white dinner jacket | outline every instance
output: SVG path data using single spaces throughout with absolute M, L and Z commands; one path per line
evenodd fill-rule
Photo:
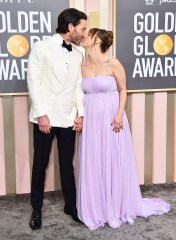
M 37 118 L 40 116 L 47 115 L 49 118 L 51 126 L 60 127 L 68 127 L 73 126 L 76 115 L 78 112 L 78 116 L 83 116 L 83 106 L 82 101 L 83 97 L 81 72 L 82 54 L 73 44 L 72 47 L 72 51 L 68 53 L 70 54 L 69 61 L 69 67 L 67 68 L 64 57 L 64 53 L 62 47 L 62 39 L 60 35 L 56 34 L 48 39 L 41 41 L 36 42 L 33 46 L 29 58 L 28 63 L 28 67 L 27 78 L 28 88 L 31 100 L 31 107 L 29 117 L 30 122 L 38 123 Z

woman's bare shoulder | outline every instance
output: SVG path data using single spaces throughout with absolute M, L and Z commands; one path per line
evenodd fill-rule
M 112 66 L 114 65 L 118 66 L 117 65 L 119 66 L 122 65 L 119 59 L 115 58 L 111 58 L 110 63 Z
M 123 70 L 124 68 L 122 64 L 119 59 L 115 58 L 112 58 L 110 62 L 110 67 L 113 69 L 118 69 L 121 70 L 119 69 Z

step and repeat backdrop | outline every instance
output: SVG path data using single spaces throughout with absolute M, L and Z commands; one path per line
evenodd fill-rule
M 117 57 L 121 60 L 126 70 L 127 76 L 127 86 L 128 90 L 138 90 L 145 91 L 159 89 L 176 89 L 176 13 L 175 9 L 176 5 L 176 1 L 156 0 L 116 0 L 116 20 L 115 24 Z M 50 0 L 41 1 L 33 0 L 1 0 L 0 5 L 0 93 L 23 93 L 27 92 L 26 76 L 27 68 L 27 61 L 30 50 L 34 42 L 40 40 L 50 37 L 55 31 L 58 14 L 64 9 L 69 7 L 69 1 L 56 0 L 52 0 L 52 5 Z
M 88 27 L 95 27 L 113 30 L 115 39 L 110 54 L 114 52 L 124 66 L 127 74 L 127 80 L 128 94 L 126 110 L 132 133 L 136 163 L 140 184 L 176 182 L 176 83 L 175 45 L 176 19 L 176 0 L 170 0 L 69 0 L 0 0 L 0 195 L 15 193 L 19 194 L 30 192 L 32 162 L 33 158 L 33 146 L 32 125 L 28 122 L 29 103 L 26 80 L 27 60 L 32 46 L 35 41 L 47 38 L 54 34 L 57 23 L 57 17 L 62 10 L 69 7 L 74 7 L 88 14 Z M 59 167 L 56 141 L 54 141 L 46 174 L 45 191 L 52 191 L 60 189 L 60 180 L 58 172 Z M 73 164 L 76 164 L 76 156 Z
M 121 60 L 125 67 L 127 75 L 127 86 L 128 90 L 140 90 L 145 91 L 153 89 L 176 89 L 176 1 L 164 0 L 116 0 L 116 34 L 117 57 Z
M 26 76 L 27 68 L 27 61 L 30 50 L 34 42 L 40 40 L 45 39 L 49 37 L 55 33 L 55 29 L 57 25 L 57 18 L 60 12 L 65 9 L 69 7 L 69 0 L 46 0 L 42 1 L 34 0 L 0 0 L 0 93 L 23 93 L 27 92 Z

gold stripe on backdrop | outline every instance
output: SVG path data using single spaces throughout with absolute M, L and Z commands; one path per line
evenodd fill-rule
M 166 145 L 167 143 L 166 152 L 166 181 L 170 181 L 169 182 L 173 181 L 174 175 L 174 93 L 169 92 L 167 95 L 167 132 L 167 136 Z
M 32 175 L 32 171 L 33 157 L 33 124 L 29 122 L 29 153 L 30 157 L 29 155 L 30 163 L 30 175 Z M 29 96 L 27 96 L 28 100 L 27 103 L 28 101 L 28 109 L 30 109 L 31 103 Z
M 164 89 L 147 89 L 131 90 L 127 90 L 128 93 L 138 93 L 142 92 L 140 93 L 145 92 L 176 92 L 176 88 L 166 88 Z M 29 93 L 25 92 L 23 93 L 0 93 L 0 96 L 22 96 L 29 95 Z M 96 19 L 92 19 L 92 22 L 90 19 L 91 24 L 90 28 L 96 27 L 99 28 L 98 21 L 99 21 L 98 19 L 96 20 L 97 17 L 95 16 L 92 17 Z M 93 12 L 91 13 L 89 14 L 91 15 L 93 13 L 95 13 Z M 114 56 L 116 55 L 115 53 Z
M 125 108 L 129 123 L 131 129 L 131 108 L 132 94 L 128 94 L 127 98 L 126 107 L 127 108 Z
M 176 88 L 168 88 L 164 89 L 147 89 L 133 90 L 127 90 L 128 93 L 132 93 L 145 92 L 175 92 L 176 90 Z
M 90 12 L 89 15 L 89 27 L 92 28 L 99 28 L 100 26 L 100 13 L 98 12 Z
M 24 96 L 30 94 L 27 92 L 24 92 L 20 93 L 0 93 L 0 96 Z
M 16 182 L 15 165 L 15 161 L 14 142 L 14 136 L 13 111 L 13 97 L 9 96 L 4 96 L 3 98 L 3 102 L 4 120 L 4 130 L 5 154 L 5 161 L 6 181 L 6 190 L 7 194 L 10 194 L 16 192 Z
M 57 139 L 55 138 L 53 142 L 54 146 L 54 180 L 55 190 L 61 189 L 60 174 L 59 162 L 58 155 L 57 143 Z
M 153 94 L 149 93 L 146 93 L 145 96 L 145 159 L 144 170 L 145 168 L 144 175 L 144 182 L 145 184 L 152 183 L 152 170 L 153 152 Z M 140 138 L 139 140 L 139 148 L 140 146 Z
M 33 124 L 31 123 L 29 123 L 29 147 L 30 161 L 30 172 L 32 176 L 32 171 L 33 157 Z
M 116 56 L 116 0 L 113 0 L 113 5 L 112 3 L 113 9 L 113 31 L 114 35 L 113 39 L 115 40 L 113 40 L 114 42 L 113 46 L 114 48 L 113 54 L 115 58 Z

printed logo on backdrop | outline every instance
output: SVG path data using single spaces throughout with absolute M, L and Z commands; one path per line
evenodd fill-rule
M 176 3 L 176 0 L 145 0 L 146 5 L 155 5 L 153 4 L 157 5 L 168 4 Z
M 32 3 L 37 0 L 0 0 L 0 3 Z
M 116 19 L 116 25 L 117 43 L 116 41 L 117 56 L 121 61 L 126 69 L 127 79 L 127 86 L 128 90 L 139 90 L 162 89 L 176 89 L 176 0 L 133 0 L 133 2 L 129 0 L 117 0 Z
M 154 0 L 145 0 L 147 6 L 148 5 L 154 5 Z
M 60 12 L 65 9 L 69 7 L 69 1 L 56 0 L 52 0 L 52 5 L 50 0 L 44 0 L 40 1 L 36 0 L 0 0 L 0 93 L 14 93 L 27 92 L 27 84 L 26 80 L 27 66 L 27 61 L 31 48 L 35 41 L 43 40 L 52 36 L 55 32 L 57 24 L 57 18 Z

